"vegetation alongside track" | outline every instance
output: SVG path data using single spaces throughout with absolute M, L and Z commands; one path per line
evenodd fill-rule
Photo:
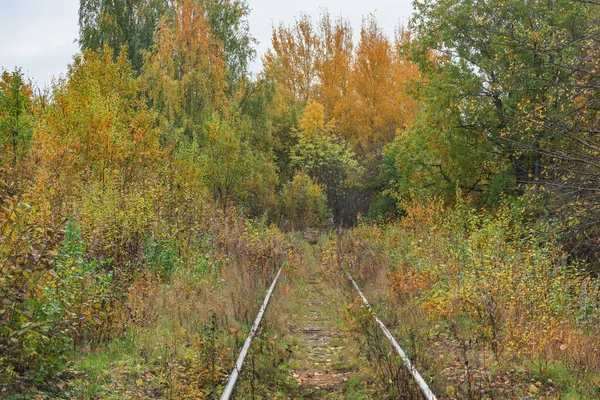
M 419 393 L 351 289 L 342 268 L 359 278 L 373 304 L 436 392 L 446 398 L 600 398 L 600 246 L 600 55 L 600 5 L 591 0 L 507 1 L 416 0 L 413 20 L 391 40 L 372 15 L 365 17 L 356 42 L 349 22 L 324 12 L 317 20 L 303 14 L 293 24 L 276 26 L 260 75 L 247 72 L 255 51 L 247 18 L 250 8 L 245 0 L 80 0 L 80 53 L 50 88 L 36 88 L 18 68 L 0 77 L 0 398 L 44 398 L 215 398 L 220 392 L 276 269 L 283 265 L 284 276 L 237 389 L 240 398 L 419 398 Z M 306 242 L 297 232 L 314 228 Z
M 331 268 L 342 266 L 361 278 L 367 288 L 367 296 L 377 298 L 378 310 L 402 341 L 420 370 L 424 369 L 431 378 L 435 392 L 447 397 L 468 398 L 510 398 L 528 396 L 545 396 L 549 398 L 596 398 L 600 393 L 599 349 L 600 295 L 597 280 L 582 273 L 580 267 L 568 262 L 558 241 L 556 229 L 551 225 L 540 223 L 534 224 L 536 207 L 525 200 L 507 203 L 492 214 L 477 211 L 467 204 L 461 202 L 454 208 L 446 209 L 441 202 L 433 200 L 425 204 L 414 202 L 405 205 L 408 214 L 401 222 L 381 226 L 366 224 L 331 242 L 324 255 Z M 359 336 L 368 331 L 358 306 L 352 305 L 352 325 Z M 364 339 L 374 341 L 373 332 Z

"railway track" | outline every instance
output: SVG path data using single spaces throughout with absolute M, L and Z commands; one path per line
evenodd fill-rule
M 335 352 L 344 350 L 343 346 L 337 347 L 332 345 L 338 334 L 333 323 L 320 315 L 315 311 L 325 306 L 326 297 L 323 293 L 319 293 L 317 277 L 311 276 L 306 282 L 307 291 L 303 294 L 306 308 L 303 316 L 299 317 L 302 327 L 292 331 L 308 350 L 306 356 L 314 366 L 313 368 L 298 368 L 294 373 L 294 378 L 302 385 L 316 389 L 315 393 L 321 393 L 325 390 L 338 391 L 341 384 L 348 379 L 348 373 L 336 371 L 332 363 L 333 356 L 329 349 Z M 378 318 L 365 295 L 351 275 L 346 272 L 346 276 L 352 285 L 376 324 L 385 336 L 421 391 L 423 398 L 427 400 L 437 400 L 436 396 L 383 322 Z M 281 267 L 272 282 L 246 340 L 240 352 L 235 365 L 231 372 L 227 383 L 220 398 L 222 400 L 233 398 L 237 381 L 243 368 L 246 357 L 258 330 L 278 280 L 282 272 Z M 318 396 L 309 398 L 322 398 Z

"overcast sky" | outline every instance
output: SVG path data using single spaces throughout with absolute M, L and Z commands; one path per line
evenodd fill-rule
M 0 67 L 13 71 L 16 66 L 21 67 L 25 74 L 40 86 L 49 85 L 53 77 L 65 73 L 73 55 L 79 50 L 75 41 L 78 36 L 78 10 L 79 0 L 0 0 Z M 401 23 L 406 23 L 411 13 L 411 0 L 300 0 L 296 1 L 284 0 L 247 0 L 252 11 L 249 18 L 252 35 L 259 41 L 257 50 L 258 56 L 251 68 L 255 73 L 261 69 L 260 57 L 270 45 L 271 26 L 280 22 L 290 24 L 302 11 L 316 18 L 326 7 L 333 16 L 341 15 L 350 20 L 357 38 L 359 34 L 362 16 L 371 13 L 375 14 L 383 28 L 392 37 L 395 28 Z

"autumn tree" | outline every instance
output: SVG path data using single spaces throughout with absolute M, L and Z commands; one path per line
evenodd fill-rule
M 267 152 L 253 151 L 248 139 L 244 134 L 245 123 L 239 117 L 231 116 L 221 116 L 215 112 L 207 123 L 205 138 L 196 137 L 190 150 L 184 150 L 184 154 L 191 151 L 189 159 L 194 161 L 198 167 L 204 184 L 210 192 L 214 201 L 225 211 L 229 205 L 235 204 L 247 208 L 247 212 L 251 215 L 260 215 L 275 204 L 274 189 L 278 183 L 274 165 Z
M 54 88 L 52 104 L 48 108 L 46 116 L 39 129 L 36 154 L 43 160 L 43 171 L 39 175 L 41 179 L 49 179 L 70 184 L 93 179 L 105 182 L 114 174 L 121 174 L 128 182 L 159 157 L 157 132 L 154 125 L 155 116 L 147 108 L 144 101 L 139 98 L 135 74 L 125 54 L 121 54 L 115 63 L 111 48 L 105 46 L 103 52 L 99 53 L 86 50 L 75 58 L 65 79 L 59 81 Z
M 153 108 L 159 111 L 163 117 L 162 121 L 165 140 L 176 140 L 179 135 L 190 140 L 196 135 L 201 134 L 204 123 L 215 110 L 222 110 L 226 103 L 227 74 L 226 65 L 223 55 L 223 47 L 213 34 L 207 20 L 204 7 L 194 0 L 183 0 L 175 3 L 172 19 L 163 21 L 156 34 L 155 42 L 146 56 L 142 78 L 142 86 Z
M 281 24 L 273 28 L 272 49 L 268 50 L 263 59 L 265 79 L 273 86 L 272 100 L 267 108 L 267 114 L 276 144 L 275 151 L 279 170 L 284 179 L 294 178 L 296 168 L 292 166 L 289 149 L 295 147 L 299 137 L 293 133 L 298 126 L 299 119 L 309 99 L 316 100 L 325 106 L 324 111 L 328 118 L 332 118 L 341 98 L 345 97 L 352 54 L 352 32 L 347 22 L 341 19 L 333 20 L 326 11 L 322 16 L 317 27 L 308 15 L 304 14 L 289 27 Z
M 173 3 L 173 17 L 164 20 L 157 32 L 153 46 L 145 55 L 146 61 L 140 78 L 142 87 L 152 108 L 158 110 L 163 146 L 176 147 L 175 157 L 182 157 L 198 169 L 200 177 L 198 182 L 205 186 L 223 210 L 233 204 L 243 207 L 251 215 L 260 214 L 275 204 L 274 190 L 278 183 L 271 154 L 272 145 L 268 127 L 259 120 L 264 116 L 263 109 L 270 93 L 260 81 L 252 82 L 245 77 L 247 63 L 252 53 L 245 18 L 248 10 L 244 2 L 183 0 Z
M 306 14 L 290 26 L 280 25 L 273 30 L 272 48 L 264 58 L 266 76 L 274 82 L 276 91 L 275 101 L 280 116 L 291 116 L 285 121 L 299 123 L 297 112 L 312 101 L 317 101 L 323 106 L 325 117 L 335 125 L 335 130 L 360 156 L 360 163 L 366 170 L 363 194 L 359 195 L 361 205 L 356 208 L 364 211 L 373 197 L 385 184 L 378 176 L 384 147 L 390 143 L 412 123 L 420 102 L 409 94 L 409 89 L 421 79 L 416 65 L 399 52 L 400 47 L 409 38 L 408 31 L 399 31 L 395 42 L 391 42 L 372 15 L 364 19 L 359 44 L 355 50 L 352 38 L 352 30 L 348 22 L 342 18 L 333 19 L 328 12 L 324 12 L 316 24 Z M 300 135 L 289 135 L 293 127 L 288 125 L 288 130 L 278 130 L 277 137 L 292 149 L 299 145 Z M 287 171 L 291 160 L 286 160 L 284 152 L 279 158 L 282 171 Z
M 311 97 L 317 74 L 316 64 L 319 50 L 319 40 L 311 19 L 307 14 L 303 14 L 291 27 L 287 27 L 282 24 L 273 29 L 272 40 L 273 49 L 266 52 L 263 60 L 267 74 L 271 75 L 273 79 L 286 89 L 292 98 L 305 102 Z
M 291 164 L 296 168 L 305 171 L 315 182 L 324 186 L 328 200 L 328 204 L 334 216 L 338 222 L 350 223 L 355 215 L 356 205 L 352 206 L 352 190 L 360 181 L 363 169 L 357 161 L 354 152 L 335 132 L 335 121 L 326 121 L 323 105 L 311 100 L 305 109 L 300 119 L 299 128 L 297 132 L 297 142 L 291 149 Z
M 395 132 L 395 125 L 389 120 L 391 95 L 394 89 L 392 79 L 392 45 L 372 15 L 363 21 L 359 43 L 350 81 L 352 93 L 351 100 L 348 104 L 354 111 L 343 126 L 344 132 L 352 142 L 365 151 L 374 147 L 382 148 L 385 138 L 388 142 Z
M 182 1 L 152 0 L 135 1 L 129 0 L 80 0 L 79 15 L 80 36 L 79 41 L 81 48 L 99 51 L 107 44 L 117 57 L 123 45 L 127 45 L 127 54 L 137 73 L 142 72 L 143 52 L 150 49 L 154 40 L 154 35 L 164 18 L 169 18 L 180 9 Z M 233 84 L 245 76 L 249 62 L 255 54 L 253 47 L 254 41 L 249 32 L 247 17 L 249 10 L 247 3 L 243 0 L 194 0 L 195 5 L 201 6 L 213 34 L 223 47 L 229 74 L 229 83 Z
M 305 227 L 315 227 L 323 224 L 325 218 L 330 214 L 327 205 L 327 197 L 323 187 L 317 184 L 303 171 L 299 171 L 292 180 L 284 184 L 279 195 L 279 207 L 278 214 L 283 225 L 287 225 L 283 222 L 287 221 L 291 229 L 302 229 Z
M 272 42 L 272 48 L 267 51 L 263 58 L 264 74 L 266 81 L 272 83 L 272 100 L 267 108 L 267 114 L 276 143 L 275 153 L 279 169 L 283 177 L 287 179 L 293 179 L 296 169 L 291 165 L 289 148 L 293 147 L 297 141 L 297 136 L 293 134 L 293 130 L 297 128 L 299 118 L 306 103 L 315 93 L 315 86 L 318 80 L 318 59 L 325 59 L 321 48 L 320 39 L 311 19 L 308 15 L 304 14 L 290 26 L 280 25 L 273 27 Z
M 385 34 L 372 15 L 363 20 L 360 39 L 350 77 L 350 92 L 345 102 L 343 116 L 340 120 L 342 132 L 354 145 L 364 153 L 380 154 L 386 144 L 391 142 L 398 131 L 402 131 L 411 123 L 415 113 L 416 104 L 407 93 L 407 88 L 410 82 L 418 78 L 417 68 L 397 51 L 397 47 Z
M 400 27 L 396 30 L 396 34 L 393 51 L 392 70 L 392 80 L 394 88 L 391 102 L 395 105 L 394 112 L 396 113 L 394 124 L 396 128 L 396 134 L 400 134 L 413 124 L 413 122 L 421 108 L 421 104 L 418 98 L 412 94 L 418 86 L 423 84 L 427 81 L 420 72 L 417 64 L 411 60 L 401 49 L 410 42 L 412 33 L 408 28 Z
M 206 17 L 211 29 L 212 34 L 220 42 L 223 49 L 223 56 L 227 65 L 228 79 L 230 89 L 230 94 L 233 94 L 234 90 L 239 82 L 246 77 L 250 61 L 255 57 L 254 45 L 256 41 L 251 35 L 247 17 L 251 11 L 246 0 L 207 0 L 203 2 L 206 12 Z
M 349 93 L 349 83 L 354 54 L 354 48 L 352 40 L 353 31 L 348 21 L 342 18 L 332 19 L 330 15 L 326 10 L 322 15 L 318 23 L 319 39 L 319 47 L 315 64 L 318 80 L 315 97 L 324 107 L 326 115 L 337 120 L 341 120 L 345 111 L 343 105 Z
M 511 178 L 503 173 L 509 166 L 482 131 L 478 134 L 460 127 L 463 116 L 460 109 L 452 107 L 456 97 L 461 95 L 452 84 L 441 76 L 430 76 L 427 86 L 421 89 L 420 95 L 424 102 L 420 111 L 413 123 L 406 131 L 400 134 L 386 150 L 382 166 L 382 173 L 386 183 L 386 195 L 399 196 L 414 196 L 423 201 L 433 196 L 452 200 L 458 189 L 464 194 L 479 195 L 492 189 L 493 184 L 498 185 L 487 195 L 498 194 L 511 186 Z
M 419 77 L 416 66 L 399 53 L 397 44 L 390 41 L 372 15 L 364 19 L 359 43 L 355 52 L 352 40 L 352 30 L 348 22 L 342 18 L 332 19 L 329 13 L 325 11 L 316 25 L 308 16 L 304 15 L 290 27 L 280 25 L 274 29 L 272 40 L 273 49 L 268 51 L 264 60 L 266 72 L 289 97 L 288 102 L 299 101 L 302 105 L 311 99 L 323 104 L 327 117 L 336 119 L 340 127 L 340 132 L 353 146 L 364 154 L 371 152 L 380 153 L 385 144 L 392 141 L 397 131 L 405 129 L 414 118 L 416 103 L 407 93 L 408 84 Z M 400 35 L 398 41 L 405 40 L 405 35 Z

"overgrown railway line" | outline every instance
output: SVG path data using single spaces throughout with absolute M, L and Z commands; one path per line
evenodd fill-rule
M 343 272 L 353 286 L 368 312 L 400 358 L 405 368 L 407 368 L 412 378 L 419 388 L 424 399 L 429 400 L 437 400 L 435 395 L 409 358 L 385 325 L 377 316 L 368 300 L 354 279 L 348 272 Z M 282 268 L 280 268 L 272 282 L 246 340 L 240 352 L 235 365 L 230 375 L 227 383 L 220 398 L 222 400 L 227 400 L 234 397 L 236 383 L 241 372 L 247 355 L 253 340 L 259 328 L 275 287 L 282 272 Z M 330 334 L 331 330 L 318 326 L 312 326 L 303 329 L 295 330 L 296 334 L 303 335 L 310 340 L 315 336 Z M 330 374 L 329 370 L 322 372 L 314 372 L 312 375 L 313 380 L 320 381 L 319 376 L 323 377 Z M 338 378 L 345 379 L 343 374 L 336 374 L 332 374 L 334 381 Z M 325 340 L 324 336 L 316 338 L 321 341 Z M 314 280 L 307 283 L 315 284 Z

